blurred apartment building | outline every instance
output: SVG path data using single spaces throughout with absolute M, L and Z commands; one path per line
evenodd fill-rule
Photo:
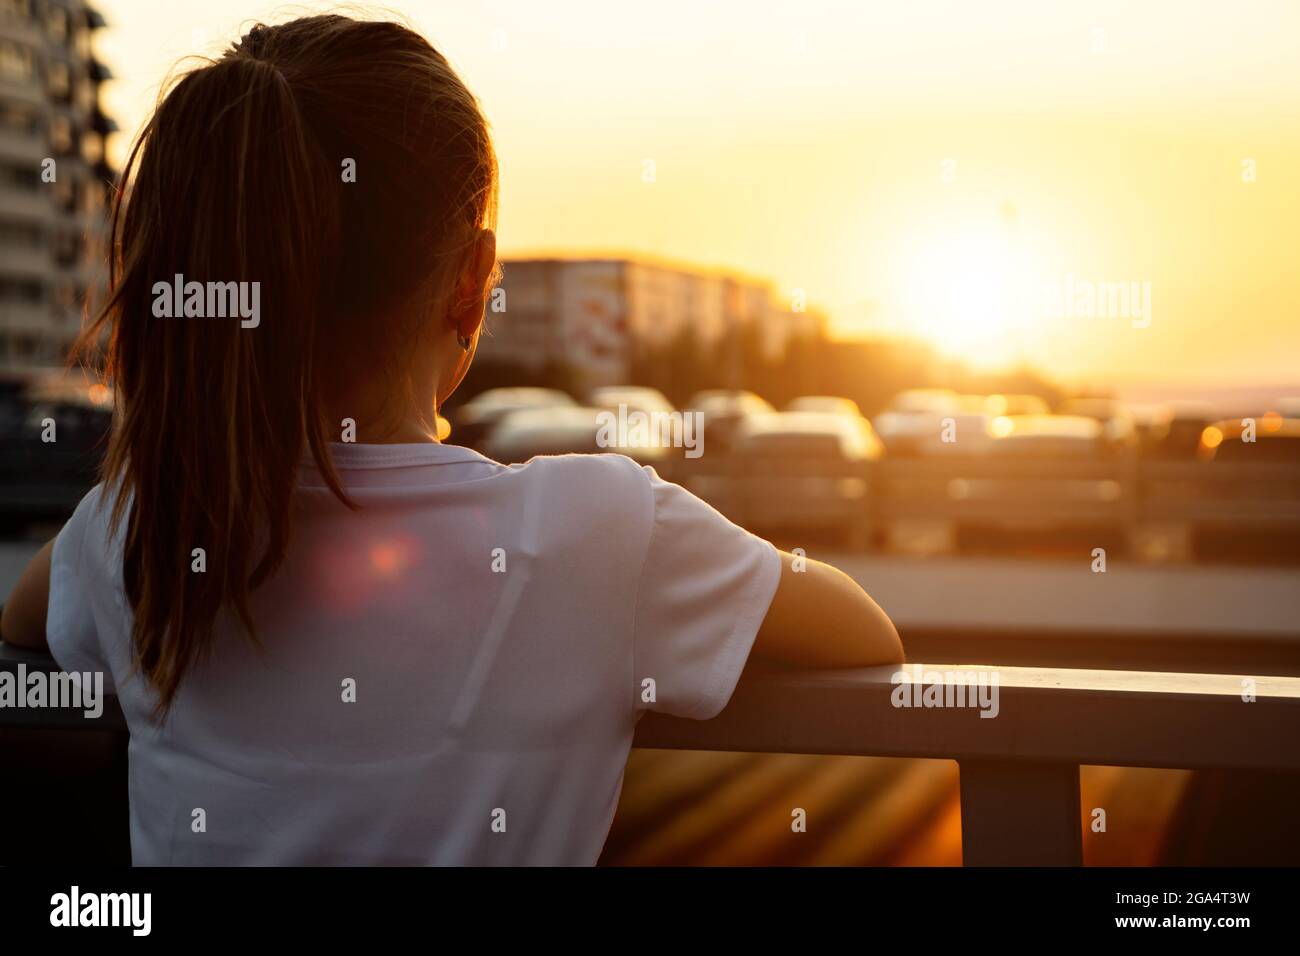
M 105 22 L 99 13 L 82 0 L 0 0 L 0 367 L 17 368 L 59 365 L 79 330 L 84 303 L 100 289 L 105 278 L 106 204 L 113 175 L 105 157 L 105 139 L 117 127 L 99 108 L 99 86 L 111 74 L 91 53 L 91 35 Z
M 822 316 L 778 301 L 767 283 L 741 277 L 628 258 L 593 259 L 530 258 L 503 261 L 504 277 L 486 315 L 489 334 L 480 341 L 479 354 L 483 361 L 502 361 L 538 369 L 550 364 L 569 364 L 585 386 L 625 383 L 638 351 L 664 350 L 688 333 L 697 347 L 726 356 L 737 352 L 730 345 L 748 335 L 768 360 L 779 361 L 792 337 L 820 335 Z

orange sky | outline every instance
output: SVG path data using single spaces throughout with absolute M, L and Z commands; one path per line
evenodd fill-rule
M 844 332 L 914 333 L 986 367 L 1024 358 L 1065 379 L 1095 383 L 1297 383 L 1294 357 L 1300 349 L 1300 59 L 1300 4 L 1293 2 L 1180 3 L 791 3 L 437 2 L 390 3 L 446 53 L 481 97 L 496 131 L 503 173 L 500 229 L 502 253 L 618 249 L 767 276 L 782 295 L 801 288 Z M 99 37 L 100 53 L 119 78 L 107 88 L 107 105 L 126 131 L 139 126 L 168 67 L 185 52 L 215 52 L 251 18 L 274 20 L 338 4 L 278 5 L 246 0 L 97 0 L 112 26 Z M 1044 313 L 1037 296 L 1070 275 L 1078 282 L 1150 283 L 1150 320 Z

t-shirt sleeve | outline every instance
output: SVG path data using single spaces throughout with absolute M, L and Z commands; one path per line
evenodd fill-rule
M 87 494 L 55 539 L 51 557 L 50 584 L 46 628 L 47 643 L 54 659 L 65 672 L 102 672 L 107 693 L 114 693 L 112 676 L 101 647 L 92 609 L 90 590 L 92 582 L 84 567 L 88 524 L 92 523 L 99 496 L 97 488 Z
M 652 468 L 645 467 L 653 501 L 652 524 L 644 564 L 638 584 L 633 637 L 634 675 L 639 707 L 688 718 L 708 719 L 720 712 L 729 700 L 778 586 L 781 568 L 780 555 L 773 545 L 734 524 L 702 500 L 675 484 L 662 480 Z M 645 701 L 646 679 L 653 679 L 655 701 Z

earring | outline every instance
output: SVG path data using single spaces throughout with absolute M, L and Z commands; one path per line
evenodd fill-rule
M 459 329 L 457 329 L 456 336 L 458 343 L 464 352 L 468 352 L 472 343 L 470 338 L 461 334 Z

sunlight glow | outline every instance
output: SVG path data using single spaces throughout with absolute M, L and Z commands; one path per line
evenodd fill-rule
M 983 367 L 1003 366 L 1016 360 L 1023 351 L 1026 327 L 1035 319 L 1035 305 L 1038 301 L 1037 279 L 1010 223 L 991 227 L 943 226 L 920 238 L 909 252 L 911 300 L 908 304 L 909 330 L 929 341 L 945 353 Z

